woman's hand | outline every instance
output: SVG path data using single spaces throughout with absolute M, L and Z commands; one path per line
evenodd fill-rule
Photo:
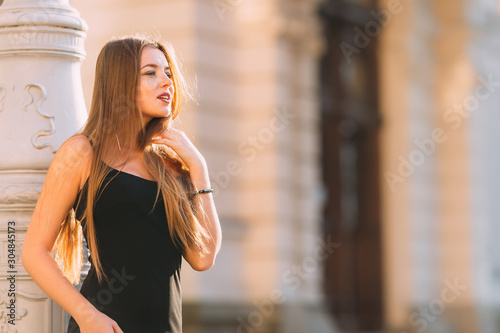
M 171 148 L 182 160 L 192 173 L 193 170 L 197 172 L 206 172 L 207 167 L 205 160 L 201 154 L 189 139 L 185 133 L 181 130 L 170 127 L 164 131 L 151 142 L 154 144 L 163 144 Z
M 85 317 L 82 323 L 78 322 L 79 327 L 81 333 L 124 333 L 115 321 L 103 313 L 95 309 L 90 315 Z

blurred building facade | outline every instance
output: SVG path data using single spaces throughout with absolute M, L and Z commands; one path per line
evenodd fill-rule
M 500 76 L 493 56 L 498 53 L 498 42 L 492 38 L 498 31 L 498 1 L 384 1 L 378 4 L 388 12 L 392 9 L 391 19 L 380 36 L 379 56 L 380 80 L 380 108 L 384 124 L 381 133 L 381 171 L 383 204 L 382 215 L 384 264 L 385 274 L 384 280 L 387 323 L 393 327 L 405 327 L 418 332 L 499 332 L 499 304 L 498 246 L 493 238 L 498 228 L 493 211 L 499 187 L 492 172 L 497 164 L 499 154 L 494 148 L 496 120 L 499 116 L 495 109 L 500 97 L 498 90 Z
M 360 1 L 325 1 L 321 13 L 326 22 L 327 51 L 322 66 L 323 104 L 323 128 L 331 129 L 323 134 L 324 175 L 333 167 L 335 171 L 325 182 L 331 193 L 326 205 L 325 222 L 340 238 L 339 243 L 350 244 L 346 254 L 340 251 L 326 268 L 327 279 L 335 284 L 325 290 L 339 325 L 347 329 L 372 328 L 379 326 L 375 318 L 382 313 L 384 326 L 396 331 L 427 332 L 499 332 L 498 265 L 494 206 L 499 187 L 493 173 L 500 154 L 493 149 L 496 135 L 499 76 L 495 57 L 498 53 L 498 42 L 493 37 L 498 31 L 498 1 L 406 1 L 402 0 Z
M 493 174 L 500 159 L 493 145 L 500 133 L 496 128 L 500 68 L 493 57 L 500 52 L 496 32 L 500 31 L 497 3 L 493 0 L 321 0 L 206 0 L 161 1 L 153 0 L 71 1 L 89 27 L 85 41 L 86 59 L 82 65 L 83 87 L 87 108 L 91 100 L 95 63 L 99 50 L 111 37 L 144 32 L 156 34 L 173 44 L 196 91 L 198 105 L 188 102 L 177 125 L 187 132 L 208 161 L 223 233 L 223 245 L 215 266 L 207 272 L 194 272 L 183 262 L 184 331 L 188 332 L 327 332 L 390 329 L 396 332 L 499 332 L 500 282 L 495 199 L 500 196 L 500 185 Z

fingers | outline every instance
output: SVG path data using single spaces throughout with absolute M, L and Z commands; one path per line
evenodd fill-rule
M 164 135 L 174 137 L 182 137 L 186 139 L 187 139 L 187 136 L 184 131 L 171 127 L 169 128 L 163 132 L 161 133 Z
M 166 131 L 161 134 L 160 138 L 167 138 L 173 140 L 178 140 L 179 138 L 180 137 L 176 134 L 172 132 Z
M 184 144 L 190 147 L 191 143 L 186 134 L 181 130 L 176 129 L 172 128 L 169 128 L 161 133 L 160 136 L 153 139 L 153 143 L 158 144 L 165 144 L 169 146 L 173 145 L 174 146 L 178 146 Z
M 166 138 L 160 138 L 152 140 L 152 143 L 157 144 L 162 144 L 167 145 L 167 146 L 172 148 L 180 146 L 178 145 L 180 144 L 176 141 Z
M 160 143 L 165 143 L 161 140 L 168 140 L 172 142 L 176 141 L 180 141 L 181 139 L 179 135 L 171 131 L 167 130 L 164 131 L 159 134 L 161 135 L 155 136 L 152 139 L 153 143 L 159 144 Z

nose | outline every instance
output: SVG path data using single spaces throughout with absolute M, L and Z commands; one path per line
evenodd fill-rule
M 161 83 L 160 81 L 161 86 L 169 86 L 173 84 L 173 80 L 172 79 L 168 77 L 168 75 L 164 73 L 161 77 Z

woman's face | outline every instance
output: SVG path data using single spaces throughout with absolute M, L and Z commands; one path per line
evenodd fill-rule
M 171 111 L 171 105 L 174 92 L 173 82 L 171 78 L 171 72 L 165 56 L 162 51 L 153 47 L 147 46 L 142 50 L 140 69 L 139 92 L 139 103 L 141 108 L 144 124 L 148 123 L 152 118 L 159 117 L 166 117 L 170 115 Z

